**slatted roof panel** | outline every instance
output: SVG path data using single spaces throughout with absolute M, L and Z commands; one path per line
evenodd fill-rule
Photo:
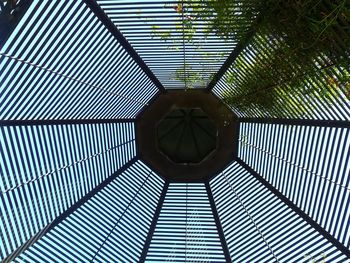
M 148 102 L 158 91 L 157 87 L 105 26 L 87 6 L 81 1 L 41 1 L 35 0 L 32 4 L 10 37 L 1 48 L 0 55 L 0 119 L 88 119 L 133 118 Z
M 350 130 L 346 128 L 302 126 L 291 126 L 271 124 L 241 123 L 239 149 L 239 157 L 287 197 L 346 247 L 350 248 L 349 218 L 350 212 L 349 206 L 350 186 L 349 176 L 350 172 Z
M 108 123 L 102 124 L 96 123 L 95 124 L 55 125 L 11 126 L 0 127 L 0 223 L 0 261 L 7 257 L 22 245 L 29 241 L 52 223 L 53 220 L 63 214 L 66 210 L 86 196 L 94 189 L 118 171 L 136 155 L 136 148 L 134 123 Z
M 141 162 L 137 161 L 109 184 L 100 191 L 78 209 L 50 231 L 42 238 L 17 258 L 15 262 L 43 262 L 47 261 L 72 262 L 138 262 L 141 254 L 162 189 L 164 185 L 164 181 Z
M 210 182 L 215 202 L 233 263 L 235 262 L 350 262 L 347 257 L 323 236 L 278 198 L 265 187 L 237 162 L 233 162 Z
M 204 183 L 171 183 L 166 194 L 165 199 L 155 229 L 145 262 L 226 262 L 215 222 Z
M 212 0 L 198 1 L 166 1 L 162 0 L 146 1 L 97 0 L 98 3 L 113 22 L 119 29 L 149 67 L 167 89 L 176 88 L 190 88 L 195 87 L 202 88 L 206 86 L 213 76 L 220 68 L 228 56 L 237 44 L 238 40 L 234 38 L 226 39 L 217 36 L 213 33 L 205 33 L 208 26 L 205 16 L 201 15 L 206 5 Z M 243 21 L 235 26 L 235 30 L 240 33 L 247 31 L 251 24 L 253 19 L 249 21 Z M 238 14 L 240 2 L 234 1 L 231 8 Z

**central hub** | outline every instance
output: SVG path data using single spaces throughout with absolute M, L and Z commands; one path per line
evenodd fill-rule
M 168 182 L 205 182 L 221 170 L 236 157 L 238 132 L 238 124 L 237 117 L 214 95 L 203 90 L 194 89 L 192 90 L 170 90 L 165 93 L 158 96 L 138 117 L 136 123 L 136 135 L 139 157 L 157 173 L 165 178 Z
M 169 112 L 157 125 L 157 145 L 159 150 L 173 162 L 182 164 L 199 163 L 209 155 L 216 149 L 218 131 L 215 122 L 211 120 L 203 110 L 199 108 L 177 108 Z

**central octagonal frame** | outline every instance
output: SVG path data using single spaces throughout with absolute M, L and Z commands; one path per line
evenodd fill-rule
M 238 140 L 239 124 L 237 116 L 230 110 L 214 95 L 203 90 L 194 89 L 192 90 L 171 90 L 158 96 L 138 117 L 136 123 L 136 137 L 138 149 L 138 154 L 141 160 L 148 164 L 152 169 L 169 182 L 205 182 L 221 171 L 237 156 Z M 200 108 L 207 114 L 209 118 L 215 122 L 218 130 L 217 147 L 211 155 L 199 163 L 181 164 L 173 162 L 158 150 L 156 140 L 156 129 L 157 123 L 167 115 L 171 111 L 177 108 Z

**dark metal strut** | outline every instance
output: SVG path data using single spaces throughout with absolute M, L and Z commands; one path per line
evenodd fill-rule
M 149 231 L 144 245 L 143 250 L 140 257 L 139 262 L 141 263 L 145 262 L 146 258 L 152 239 L 161 210 L 162 207 L 164 202 L 167 191 L 169 186 L 169 182 L 166 182 L 163 188 L 157 207 L 153 217 Z
M 272 118 L 239 118 L 240 123 L 241 122 L 250 123 L 254 123 L 275 124 L 285 125 L 306 126 L 325 127 L 346 128 L 350 128 L 350 121 L 328 120 L 323 120 L 301 119 L 294 119 Z
M 205 89 L 209 92 L 214 88 L 217 83 L 223 76 L 235 61 L 244 49 L 251 41 L 255 35 L 257 31 L 258 27 L 257 25 L 262 21 L 264 15 L 264 11 L 263 13 L 259 14 L 256 20 L 248 31 L 247 35 L 238 43 L 224 63 L 219 70 L 214 76 Z
M 230 263 L 231 262 L 232 262 L 230 254 L 226 240 L 224 234 L 223 230 L 218 213 L 216 207 L 212 192 L 210 187 L 209 182 L 206 182 L 205 185 L 207 193 L 211 208 L 214 218 L 221 243 L 225 258 L 226 262 Z
M 5 6 L 3 2 L 1 0 L 0 9 L 1 7 L 0 14 L 0 47 L 2 47 L 13 31 L 33 2 L 33 0 L 28 0 L 14 1 L 16 0 L 7 1 L 7 5 Z
M 42 120 L 0 120 L 0 127 L 3 126 L 29 126 L 50 125 L 71 125 L 88 124 L 92 124 L 113 123 L 131 123 L 135 122 L 135 119 L 50 119 L 44 120 L 46 119 Z

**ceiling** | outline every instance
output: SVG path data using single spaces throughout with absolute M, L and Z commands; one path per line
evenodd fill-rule
M 250 18 L 235 24 L 231 38 L 221 37 L 206 31 L 209 21 L 192 7 L 210 1 L 146 1 L 104 0 L 54 1 L 22 0 L 1 2 L 0 31 L 0 260 L 6 262 L 162 262 L 320 262 L 350 262 L 350 177 L 350 102 L 348 90 L 350 71 L 348 57 L 341 64 L 327 65 L 327 57 L 319 54 L 314 61 L 313 70 L 318 75 L 296 74 L 288 77 L 276 68 L 261 70 L 271 64 L 273 51 L 283 45 L 283 41 L 253 29 L 255 24 L 261 22 L 262 14 L 253 11 Z M 169 180 L 168 175 L 184 177 L 185 172 L 170 168 L 161 168 L 143 157 L 139 122 L 151 129 L 169 110 L 174 93 L 187 93 L 211 97 L 225 106 L 236 126 L 233 132 L 219 138 L 228 140 L 219 154 L 233 144 L 233 154 L 221 159 L 220 166 L 198 169 L 197 174 L 206 176 L 195 182 Z M 196 95 L 188 101 L 199 101 L 207 114 L 220 108 Z M 239 18 L 239 8 L 255 1 L 232 1 L 235 19 Z M 154 114 L 159 117 L 149 121 L 144 116 L 163 99 L 167 98 Z M 265 89 L 257 91 L 246 89 L 251 80 L 260 81 Z M 258 102 L 260 94 L 273 94 L 271 105 L 264 105 Z M 276 76 L 275 83 L 265 83 L 263 77 Z M 259 71 L 251 68 L 259 64 Z

